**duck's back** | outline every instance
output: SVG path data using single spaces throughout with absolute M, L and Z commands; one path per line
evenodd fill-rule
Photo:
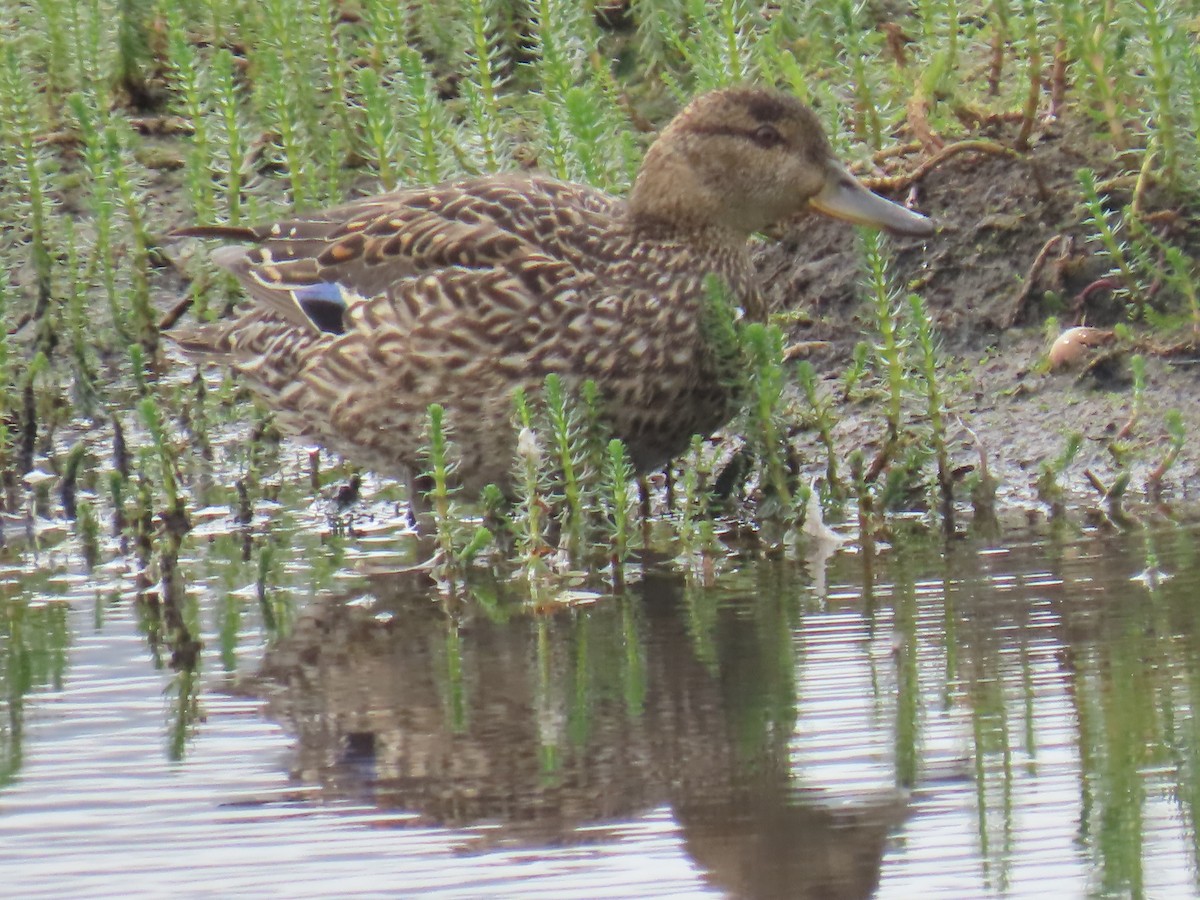
M 588 378 L 597 381 L 614 433 L 626 440 L 638 469 L 659 465 L 683 448 L 691 434 L 717 428 L 728 414 L 728 388 L 703 345 L 697 316 L 707 273 L 716 272 L 739 294 L 752 290 L 744 253 L 707 253 L 683 240 L 641 236 L 629 225 L 622 201 L 586 187 L 537 176 L 479 178 L 366 198 L 315 215 L 255 229 L 194 229 L 191 233 L 240 238 L 254 246 L 221 248 L 213 259 L 236 274 L 251 294 L 251 303 L 229 322 L 202 326 L 176 338 L 186 350 L 234 365 L 280 414 L 282 425 L 381 472 L 401 472 L 418 465 L 427 406 L 443 403 L 464 459 L 460 474 L 468 488 L 506 481 L 512 465 L 511 395 L 518 386 L 534 392 L 552 371 L 574 385 Z

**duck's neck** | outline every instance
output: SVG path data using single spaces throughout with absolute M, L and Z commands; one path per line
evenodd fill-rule
M 753 230 L 731 220 L 729 199 L 712 190 L 701 178 L 695 167 L 661 141 L 650 147 L 628 199 L 627 213 L 635 230 L 648 236 L 676 238 L 699 244 L 732 247 L 743 247 Z

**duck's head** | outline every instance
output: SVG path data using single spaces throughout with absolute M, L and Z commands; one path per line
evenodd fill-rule
M 723 231 L 739 239 L 807 209 L 845 220 L 910 235 L 929 235 L 935 230 L 931 220 L 870 192 L 835 158 L 815 112 L 790 95 L 773 90 L 737 86 L 699 95 L 668 124 L 648 151 L 628 201 L 633 220 L 648 227 Z

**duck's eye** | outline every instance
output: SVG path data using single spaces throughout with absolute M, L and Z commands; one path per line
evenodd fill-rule
M 761 147 L 766 148 L 771 148 L 783 143 L 783 138 L 779 131 L 773 126 L 769 124 L 761 124 L 751 134 L 753 141 Z

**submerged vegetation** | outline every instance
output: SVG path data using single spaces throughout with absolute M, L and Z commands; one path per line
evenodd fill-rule
M 225 504 L 249 528 L 257 505 L 279 494 L 281 478 L 318 490 L 350 473 L 281 448 L 273 425 L 234 381 L 169 360 L 158 333 L 184 315 L 213 320 L 237 301 L 237 290 L 196 249 L 169 238 L 171 229 L 194 222 L 240 224 L 332 203 L 351 195 L 475 173 L 532 167 L 624 194 L 654 128 L 695 92 L 744 80 L 780 85 L 815 106 L 840 153 L 880 190 L 916 192 L 930 174 L 964 154 L 1010 158 L 1039 183 L 1035 136 L 1048 120 L 1071 118 L 1103 137 L 1107 155 L 1081 166 L 1075 187 L 1081 227 L 1103 269 L 1092 283 L 1120 301 L 1120 342 L 1148 354 L 1194 348 L 1200 329 L 1193 194 L 1199 173 L 1200 81 L 1196 0 L 1020 0 L 968 3 L 921 0 L 901 14 L 849 0 L 789 9 L 735 1 L 650 0 L 584 4 L 562 0 L 333 3 L 329 0 L 138 0 L 119 2 L 5 3 L 0 53 L 0 145 L 5 165 L 0 181 L 0 384 L 0 472 L 6 513 L 71 518 L 88 567 L 115 551 L 139 557 L 145 590 L 180 591 L 176 561 L 196 510 Z M 454 498 L 454 423 L 430 408 L 428 465 L 439 577 L 454 584 L 483 562 L 511 560 L 537 597 L 552 573 L 582 572 L 619 586 L 635 548 L 667 548 L 688 572 L 709 580 L 725 544 L 778 554 L 803 541 L 810 509 L 853 518 L 865 547 L 886 530 L 889 511 L 921 509 L 953 530 L 960 504 L 989 514 L 996 492 L 983 445 L 967 481 L 954 456 L 956 433 L 970 431 L 967 375 L 940 345 L 937 310 L 916 280 L 895 275 L 888 238 L 865 232 L 860 236 L 862 327 L 856 351 L 825 379 L 788 337 L 794 310 L 780 309 L 775 323 L 745 325 L 715 297 L 713 339 L 742 362 L 745 410 L 719 442 L 703 441 L 635 503 L 626 450 L 597 429 L 595 392 L 571 396 L 553 379 L 539 398 L 514 397 L 516 502 L 488 494 L 476 509 Z M 1173 411 L 1161 435 L 1135 452 L 1161 455 L 1146 486 L 1157 496 L 1186 441 L 1186 424 Z M 1079 446 L 1074 436 L 1058 459 L 1042 464 L 1036 488 L 1056 515 L 1062 512 L 1062 479 Z M 1102 491 L 1111 510 L 1130 483 L 1128 434 L 1109 442 L 1117 471 Z M 839 430 L 847 403 L 878 433 L 857 432 L 852 453 Z M 795 437 L 814 433 L 822 458 L 800 458 Z M 42 476 L 62 485 L 58 509 Z M 178 615 L 166 627 L 185 637 L 188 623 Z

